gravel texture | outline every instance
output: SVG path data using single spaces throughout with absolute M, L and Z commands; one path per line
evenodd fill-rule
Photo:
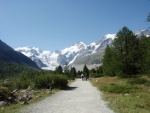
M 56 93 L 42 101 L 35 104 L 33 104 L 23 110 L 22 113 L 115 113 L 110 109 L 108 108 L 105 101 L 103 101 L 101 96 L 102 94 L 94 87 L 93 87 L 89 81 L 82 81 L 81 79 L 77 79 L 76 81 L 69 85 L 71 87 L 67 90 L 60 91 Z

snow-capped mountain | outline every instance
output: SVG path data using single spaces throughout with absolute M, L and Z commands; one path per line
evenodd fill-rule
M 20 52 L 30 58 L 35 62 L 36 62 L 37 65 L 41 68 L 48 69 L 52 69 L 52 70 L 56 69 L 53 67 L 57 67 L 59 65 L 57 61 L 57 59 L 59 55 L 59 54 L 54 52 L 52 53 L 49 51 L 43 51 L 40 49 L 36 47 L 18 47 L 20 48 L 16 48 L 15 50 Z
M 87 45 L 82 42 L 75 43 L 75 44 L 60 51 L 50 53 L 52 52 L 48 51 L 43 51 L 40 49 L 36 47 L 20 47 L 15 49 L 15 50 L 20 52 L 32 59 L 35 63 L 36 62 L 39 67 L 43 69 L 49 69 L 54 70 L 57 66 L 62 65 L 68 64 L 69 65 L 73 64 L 77 59 L 80 59 L 95 53 L 105 46 L 107 44 L 111 42 L 111 40 L 113 40 L 115 35 L 113 34 L 107 34 L 102 40 L 97 43 L 94 42 Z
M 140 37 L 143 35 L 147 37 L 149 37 L 150 35 L 150 31 L 148 30 L 142 30 L 135 32 L 135 36 L 136 34 L 137 36 Z
M 34 47 L 20 47 L 15 49 L 15 50 L 20 52 L 27 56 L 37 63 L 37 64 L 40 68 L 54 70 L 57 66 L 62 65 L 62 66 L 66 64 L 70 65 L 79 64 L 97 64 L 101 63 L 104 53 L 105 49 L 107 45 L 107 44 L 111 44 L 114 39 L 116 38 L 116 34 L 108 34 L 103 37 L 102 37 L 100 41 L 96 43 L 97 42 L 93 42 L 88 45 L 87 45 L 82 42 L 75 43 L 75 44 L 60 51 L 54 52 L 46 51 L 42 51 L 41 49 Z M 134 33 L 136 34 L 136 35 L 140 37 L 140 36 L 144 35 L 146 36 L 150 36 L 150 31 L 146 30 L 142 30 Z
M 94 42 L 88 45 L 87 46 L 87 50 L 89 51 L 88 54 L 81 58 L 76 59 L 72 64 L 73 67 L 80 67 L 81 64 L 85 64 L 85 63 L 89 65 L 94 64 L 99 64 L 103 61 L 102 60 L 106 46 L 108 45 L 106 44 L 111 44 L 114 39 L 116 38 L 116 34 L 108 34 L 104 36 L 104 38 L 103 36 L 99 42 L 95 43 Z M 90 66 L 91 68 L 93 67 L 91 66 Z

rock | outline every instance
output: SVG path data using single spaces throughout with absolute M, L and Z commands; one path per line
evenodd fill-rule
M 47 94 L 50 94 L 51 92 L 52 91 L 47 91 Z
M 28 86 L 28 90 L 27 88 L 28 91 L 31 90 L 31 86 Z
M 3 112 L 4 108 L 4 107 L 2 107 L 1 109 Z
M 24 94 L 23 97 L 24 98 L 28 98 L 28 94 Z
M 27 93 L 27 90 L 21 90 L 20 93 Z
M 32 97 L 28 94 L 24 94 L 22 98 L 23 98 L 23 102 L 24 100 L 28 100 L 28 101 L 32 99 Z
M 34 96 L 37 98 L 39 98 L 39 96 Z
M 126 94 L 128 93 L 124 94 L 124 96 L 129 96 L 131 94 Z
M 31 90 L 31 92 L 36 92 L 33 90 Z
M 19 101 L 25 101 L 25 98 L 21 97 L 19 97 Z
M 34 91 L 35 93 L 39 93 L 39 91 Z
M 41 98 L 43 96 L 37 95 L 39 96 L 34 96 L 37 98 Z
M 2 101 L 0 101 L 0 106 L 4 106 L 8 105 L 8 102 Z
M 27 99 L 28 101 L 32 99 L 32 98 L 29 94 Z
M 11 101 L 13 100 L 13 97 L 9 97 L 8 100 Z
M 8 97 L 8 102 L 12 103 L 16 103 L 15 102 L 13 97 Z
M 15 89 L 12 93 L 16 93 L 18 90 L 19 89 Z
M 28 102 L 27 101 L 23 101 L 22 104 L 25 105 L 23 104 L 28 104 Z

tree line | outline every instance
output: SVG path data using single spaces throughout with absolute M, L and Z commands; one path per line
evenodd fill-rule
M 107 48 L 106 48 L 102 66 L 103 70 L 103 75 L 111 76 L 115 76 L 126 77 L 135 75 L 140 74 L 150 74 L 150 37 L 145 36 L 143 35 L 139 37 L 138 37 L 130 30 L 126 27 L 124 27 L 117 33 L 116 37 L 113 42 L 112 45 L 107 45 Z
M 54 73 L 59 74 L 63 74 L 67 76 L 68 76 L 68 78 L 72 79 L 81 77 L 81 74 L 85 75 L 83 76 L 94 77 L 101 77 L 102 75 L 103 69 L 102 71 L 102 66 L 100 66 L 94 69 L 94 68 L 90 70 L 90 68 L 89 70 L 86 64 L 84 64 L 83 69 L 79 71 L 80 70 L 77 71 L 75 67 L 72 67 L 69 69 L 68 65 L 66 65 L 63 67 L 59 65 L 58 68 L 57 66 L 54 72 Z

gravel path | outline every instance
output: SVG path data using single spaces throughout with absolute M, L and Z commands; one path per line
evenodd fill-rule
M 114 112 L 107 107 L 106 102 L 101 99 L 101 93 L 94 87 L 93 87 L 89 81 L 82 81 L 81 79 L 77 79 L 76 81 L 71 84 L 69 89 L 67 90 L 60 91 L 53 95 L 38 103 L 31 105 L 28 107 L 24 109 L 22 113 L 112 113 Z

